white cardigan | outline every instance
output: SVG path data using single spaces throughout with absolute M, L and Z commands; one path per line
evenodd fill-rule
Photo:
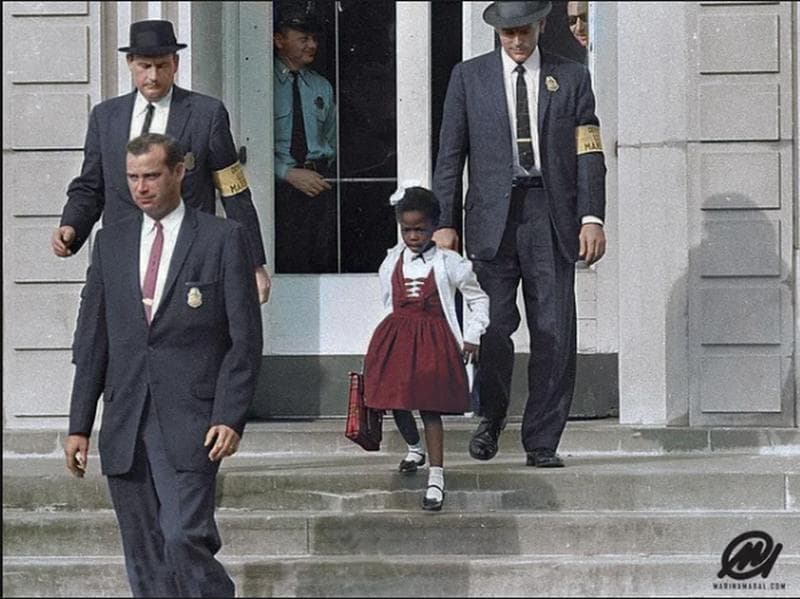
M 447 322 L 462 351 L 464 341 L 478 345 L 489 324 L 489 297 L 480 287 L 470 261 L 459 254 L 447 249 L 437 248 L 433 258 L 433 270 L 437 288 Z M 378 273 L 381 285 L 384 308 L 384 317 L 393 312 L 392 287 L 392 275 L 406 245 L 402 242 L 387 251 L 387 256 L 382 263 Z M 464 331 L 463 338 L 457 319 L 455 300 L 455 294 L 457 290 L 461 292 L 465 302 L 464 319 Z

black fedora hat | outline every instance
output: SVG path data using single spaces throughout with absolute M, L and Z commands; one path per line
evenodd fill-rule
M 130 46 L 118 48 L 120 52 L 145 56 L 158 56 L 173 53 L 188 46 L 186 44 L 178 43 L 175 36 L 172 23 L 165 20 L 148 20 L 131 23 L 130 28 Z
M 548 15 L 553 3 L 549 1 L 497 1 L 491 3 L 484 11 L 483 18 L 486 23 L 498 28 L 508 28 L 519 27 L 533 23 Z

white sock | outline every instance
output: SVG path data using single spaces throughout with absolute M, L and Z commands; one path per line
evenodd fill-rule
M 429 468 L 428 487 L 426 494 L 426 498 L 435 501 L 440 501 L 443 499 L 444 479 L 443 467 L 436 467 L 432 466 Z M 438 489 L 429 485 L 437 485 Z
M 404 457 L 405 461 L 412 461 L 418 464 L 422 463 L 425 455 L 425 452 L 421 445 L 421 442 L 417 442 L 416 444 L 412 445 L 408 445 L 408 452 L 405 458 Z

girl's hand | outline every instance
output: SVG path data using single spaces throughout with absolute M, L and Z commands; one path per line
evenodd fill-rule
M 475 363 L 478 361 L 479 351 L 479 346 L 475 344 L 464 342 L 463 352 L 462 353 L 465 364 L 469 362 Z

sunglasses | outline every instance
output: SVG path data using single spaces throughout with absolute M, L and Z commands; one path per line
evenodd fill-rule
M 570 26 L 574 26 L 577 23 L 578 19 L 582 20 L 586 24 L 588 15 L 584 13 L 585 14 L 576 15 L 572 15 L 568 16 L 568 22 Z

